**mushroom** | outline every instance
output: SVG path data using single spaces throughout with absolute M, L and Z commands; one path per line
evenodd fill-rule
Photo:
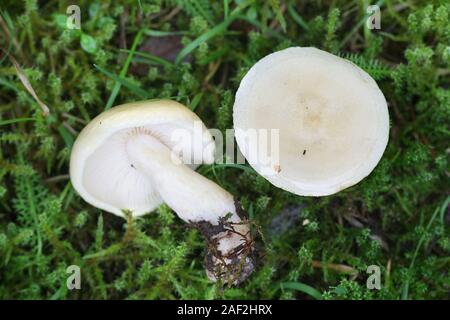
M 350 61 L 312 47 L 292 47 L 268 55 L 257 62 L 243 78 L 238 89 L 233 109 L 233 119 L 236 139 L 240 150 L 253 168 L 275 186 L 299 195 L 308 196 L 323 196 L 333 194 L 358 183 L 372 171 L 380 160 L 388 142 L 389 130 L 389 117 L 386 100 L 374 80 L 365 72 Z M 255 139 L 251 139 L 251 132 L 278 130 L 279 138 L 278 144 L 267 141 L 267 135 L 258 134 Z M 268 153 L 260 152 L 261 145 L 268 145 Z
M 70 178 L 75 189 L 85 201 L 96 207 L 122 217 L 128 212 L 134 217 L 138 217 L 153 210 L 163 202 L 173 209 L 180 218 L 191 225 L 198 228 L 207 239 L 205 265 L 208 277 L 214 281 L 221 279 L 225 282 L 236 284 L 246 279 L 254 269 L 253 244 L 247 219 L 239 204 L 230 193 L 193 170 L 199 163 L 212 163 L 214 159 L 214 141 L 210 133 L 198 117 L 190 110 L 177 102 L 168 100 L 158 100 L 124 104 L 104 112 L 91 121 L 80 133 L 73 146 L 70 163 Z M 187 150 L 176 151 L 177 143 L 173 137 L 180 133 L 190 143 Z M 200 130 L 200 134 L 196 134 L 196 125 Z

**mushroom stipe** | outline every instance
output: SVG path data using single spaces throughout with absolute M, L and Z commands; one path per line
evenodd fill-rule
M 235 200 L 236 212 L 243 221 L 239 223 L 229 222 L 229 216 L 221 217 L 217 225 L 213 225 L 208 221 L 204 221 L 190 222 L 189 224 L 200 231 L 207 241 L 205 249 L 205 268 L 210 279 L 219 279 L 229 285 L 237 285 L 245 281 L 256 268 L 256 251 L 254 248 L 254 242 L 249 228 L 245 235 L 236 230 L 236 225 L 244 225 L 249 226 L 250 223 L 247 218 L 245 212 L 241 207 L 239 202 Z M 219 246 L 219 241 L 236 234 L 242 240 L 240 244 L 224 255 L 222 252 L 217 249 Z

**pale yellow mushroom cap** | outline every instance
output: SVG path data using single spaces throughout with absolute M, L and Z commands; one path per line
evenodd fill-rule
M 244 77 L 237 92 L 233 113 L 234 128 L 237 142 L 241 151 L 255 170 L 276 186 L 299 195 L 310 196 L 321 196 L 333 194 L 357 183 L 369 174 L 380 160 L 388 142 L 389 130 L 389 118 L 386 100 L 376 83 L 366 72 L 347 60 L 315 48 L 292 47 L 266 56 L 255 64 Z M 279 129 L 279 148 L 278 159 L 271 154 L 274 149 L 271 142 L 267 153 L 258 153 L 257 146 L 266 143 L 267 137 L 259 135 L 257 143 L 248 138 L 248 130 L 262 130 Z
M 70 162 L 70 176 L 73 186 L 84 200 L 96 207 L 123 217 L 123 210 L 131 210 L 134 216 L 139 216 L 153 210 L 163 202 L 157 191 L 157 186 L 144 174 L 134 168 L 126 149 L 127 141 L 141 132 L 151 135 L 171 149 L 174 145 L 173 135 L 174 130 L 181 129 L 189 135 L 194 135 L 195 127 L 194 123 L 201 128 L 201 143 L 192 143 L 189 155 L 178 153 L 182 158 L 191 159 L 192 164 L 212 163 L 214 159 L 214 141 L 212 137 L 196 114 L 181 104 L 170 100 L 158 100 L 129 103 L 115 107 L 101 114 L 91 121 L 81 132 L 73 145 Z M 197 138 L 191 137 L 191 142 Z

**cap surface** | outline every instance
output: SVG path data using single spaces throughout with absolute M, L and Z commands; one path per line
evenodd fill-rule
M 74 144 L 72 150 L 70 164 L 70 175 L 73 186 L 85 201 L 99 208 L 120 216 L 124 216 L 123 210 L 131 210 L 134 216 L 140 216 L 153 210 L 162 203 L 156 187 L 147 176 L 135 168 L 127 153 L 127 141 L 140 133 L 150 134 L 172 149 L 177 143 L 173 138 L 174 131 L 180 129 L 188 135 L 191 142 L 196 138 L 195 126 L 200 126 L 201 135 L 201 143 L 192 143 L 187 155 L 183 149 L 176 153 L 185 159 L 190 159 L 192 163 L 212 162 L 214 153 L 214 142 L 211 135 L 196 114 L 181 104 L 170 100 L 153 100 L 126 104 L 115 107 L 101 114 L 94 119 L 82 130 Z
M 370 173 L 378 163 L 387 145 L 389 133 L 389 118 L 386 100 L 374 80 L 364 71 L 349 61 L 315 48 L 293 47 L 268 55 L 256 63 L 244 77 L 237 92 L 233 112 L 235 134 L 240 150 L 254 169 L 276 186 L 299 195 L 312 196 L 320 196 L 329 195 L 356 184 Z M 278 153 L 274 142 L 267 143 L 271 128 L 279 131 Z M 258 134 L 256 142 L 248 137 L 251 130 L 268 130 L 267 136 Z M 268 152 L 261 152 L 260 145 L 268 144 Z

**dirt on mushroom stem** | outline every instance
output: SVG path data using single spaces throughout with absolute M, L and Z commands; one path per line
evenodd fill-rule
M 224 217 L 220 217 L 217 224 L 215 225 L 208 221 L 190 221 L 189 225 L 199 230 L 206 240 L 205 255 L 204 265 L 208 276 L 211 280 L 220 281 L 229 286 L 238 285 L 245 281 L 252 273 L 256 267 L 256 252 L 252 235 L 249 227 L 250 223 L 245 212 L 240 205 L 239 201 L 235 200 L 236 213 L 242 221 L 237 223 L 230 221 L 231 214 Z M 231 236 L 238 235 L 243 243 L 224 254 L 218 249 L 220 240 Z M 240 226 L 246 226 L 248 230 L 245 235 L 237 230 Z

